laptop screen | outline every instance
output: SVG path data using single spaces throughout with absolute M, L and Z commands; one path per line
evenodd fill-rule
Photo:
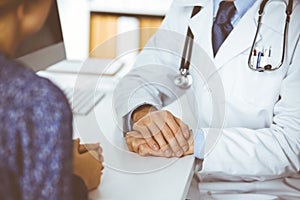
M 59 16 L 58 7 L 56 1 L 54 1 L 48 17 L 44 25 L 41 30 L 28 38 L 24 41 L 22 43 L 18 49 L 16 53 L 15 58 L 23 62 L 29 67 L 37 71 L 43 69 L 47 68 L 48 66 L 53 64 L 61 60 L 65 59 L 65 51 L 63 43 L 63 39 L 61 25 Z

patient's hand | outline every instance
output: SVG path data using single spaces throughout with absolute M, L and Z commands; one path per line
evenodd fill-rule
M 73 173 L 82 178 L 86 185 L 88 189 L 88 190 L 92 190 L 98 187 L 100 183 L 100 178 L 102 174 L 103 166 L 102 148 L 101 148 L 99 144 L 91 144 L 79 145 L 80 141 L 81 140 L 77 139 L 73 141 Z
M 133 131 L 126 133 L 126 137 L 125 137 L 129 150 L 138 154 L 142 156 L 152 156 L 165 157 L 169 157 L 171 156 L 166 156 L 164 152 L 162 150 L 166 148 L 161 148 L 157 151 L 152 149 L 147 143 L 146 141 L 140 133 L 136 131 Z M 185 151 L 183 155 L 189 155 L 194 153 L 194 147 L 193 134 L 191 130 L 190 132 L 190 136 L 188 140 L 189 148 L 187 151 Z M 172 152 L 171 157 L 175 157 L 176 156 L 174 152 Z

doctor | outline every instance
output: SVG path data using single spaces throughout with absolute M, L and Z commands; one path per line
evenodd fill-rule
M 262 1 L 258 0 L 221 2 L 221 0 L 174 0 L 159 30 L 151 39 L 138 57 L 131 72 L 121 80 L 115 91 L 114 102 L 117 114 L 123 121 L 125 136 L 129 150 L 144 155 L 164 156 L 166 157 L 192 154 L 203 161 L 202 168 L 198 175 L 201 181 L 199 188 L 203 198 L 206 194 L 215 198 L 244 199 L 239 193 L 257 193 L 251 198 L 272 199 L 280 198 L 287 199 L 300 199 L 300 189 L 299 173 L 300 169 L 300 97 L 299 93 L 300 83 L 300 0 L 294 0 L 288 32 L 286 46 L 281 43 L 284 39 L 285 13 L 287 0 L 270 0 L 265 7 L 262 23 L 252 51 L 253 39 L 257 29 L 258 10 Z M 193 86 L 188 89 L 179 88 L 174 83 L 174 77 L 178 74 L 186 33 L 189 28 L 194 38 L 194 48 L 190 62 L 190 73 L 193 78 Z M 162 108 L 184 95 L 188 96 L 188 104 L 182 105 L 184 111 L 189 106 L 196 121 L 196 125 L 185 119 L 185 115 L 176 116 Z M 250 69 L 248 65 L 248 59 L 251 51 L 250 61 L 256 70 L 271 62 L 274 69 L 279 66 L 284 48 L 284 63 L 277 70 L 260 72 Z M 222 28 L 217 24 L 221 17 L 226 23 Z M 200 6 L 201 10 L 192 14 L 194 6 Z M 228 13 L 221 14 L 225 6 Z

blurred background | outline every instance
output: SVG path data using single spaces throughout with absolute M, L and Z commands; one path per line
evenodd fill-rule
M 136 49 L 137 52 L 142 49 L 149 39 L 160 25 L 171 3 L 171 0 L 108 0 L 57 0 L 59 14 L 58 18 L 55 12 L 55 8 L 56 4 L 54 4 L 46 24 L 39 32 L 24 42 L 16 55 L 18 57 L 47 46 L 50 44 L 60 43 L 63 39 L 66 50 L 66 56 L 68 60 L 83 60 L 89 57 L 95 58 L 114 59 L 128 49 Z M 125 38 L 121 38 L 116 37 L 118 34 L 130 32 Z M 62 30 L 59 24 L 59 20 L 62 26 Z M 101 47 L 97 49 L 98 45 L 102 45 Z

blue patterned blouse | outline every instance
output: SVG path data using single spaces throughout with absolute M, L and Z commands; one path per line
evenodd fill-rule
M 19 63 L 8 59 L 0 53 L 0 151 L 0 199 L 17 199 L 32 200 L 39 199 L 56 200 L 79 199 L 74 196 L 74 188 L 78 193 L 78 189 L 73 183 L 75 178 L 72 175 L 72 114 L 68 103 L 62 92 L 53 84 L 49 80 L 39 77 L 31 70 Z M 87 194 L 86 188 L 82 187 L 84 192 Z

